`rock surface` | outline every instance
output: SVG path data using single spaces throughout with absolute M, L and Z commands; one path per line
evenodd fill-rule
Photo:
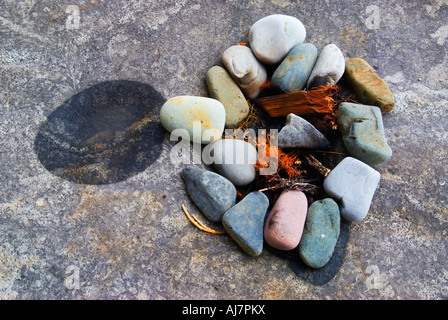
M 317 130 L 314 126 L 304 119 L 294 114 L 289 114 L 287 117 L 285 126 L 281 129 L 278 135 L 278 144 L 280 148 L 296 148 L 319 149 L 326 148 L 329 144 L 328 140 Z
M 225 50 L 222 56 L 222 60 L 227 70 L 241 89 L 247 99 L 255 99 L 260 93 L 264 84 L 267 82 L 267 73 L 266 69 L 256 58 L 250 48 L 242 45 L 234 45 Z
M 223 226 L 229 234 L 244 251 L 253 256 L 259 255 L 263 249 L 263 226 L 265 217 L 269 204 L 269 199 L 262 193 L 257 191 L 249 193 L 249 194 L 225 213 L 222 219 Z
M 209 171 L 203 170 L 197 167 L 189 166 L 182 170 L 181 174 L 186 184 L 187 191 L 193 201 L 204 214 L 209 219 L 214 222 L 220 221 L 225 212 L 235 204 L 237 195 L 235 186 L 230 181 L 218 174 Z
M 187 132 L 190 140 L 199 143 L 206 144 L 220 139 L 225 127 L 225 121 L 226 115 L 224 106 L 218 100 L 204 97 L 194 96 L 177 96 L 166 101 L 162 107 L 160 113 L 160 120 L 165 129 L 174 134 L 185 137 L 183 133 Z M 174 129 L 178 131 L 173 133 Z
M 334 44 L 327 44 L 322 50 L 319 55 L 312 71 L 308 79 L 307 88 L 310 89 L 324 85 L 335 85 L 342 77 L 345 71 L 345 60 L 344 56 L 339 47 Z
M 208 145 L 203 151 L 203 161 L 207 164 L 213 164 L 219 173 L 231 181 L 236 186 L 243 186 L 252 182 L 256 176 L 255 166 L 257 162 L 257 150 L 253 145 L 245 141 L 237 139 L 222 139 Z
M 377 107 L 344 102 L 340 104 L 338 110 L 337 121 L 338 127 L 341 131 L 344 144 L 350 155 L 372 166 L 386 162 L 392 157 L 392 150 L 388 144 L 385 136 L 381 110 Z
M 304 26 L 300 20 L 291 16 L 279 14 L 275 14 L 273 15 L 267 16 L 255 22 L 251 27 L 249 33 L 249 37 L 250 45 L 255 55 L 262 63 L 269 64 L 279 63 L 295 45 L 304 42 L 306 35 L 306 31 Z
M 340 204 L 340 213 L 345 219 L 356 222 L 362 221 L 367 215 L 369 211 L 373 197 L 380 181 L 380 173 L 366 164 L 352 157 L 345 157 L 328 175 L 324 181 L 324 188 L 327 193 Z
M 317 58 L 317 49 L 312 43 L 301 43 L 293 47 L 277 68 L 272 76 L 271 81 L 272 86 L 279 89 L 285 93 L 303 90 L 306 85 Z
M 304 226 L 307 215 L 308 205 L 307 196 L 301 191 L 292 190 L 282 192 L 271 210 L 265 223 L 264 232 L 264 238 L 267 244 L 274 248 L 281 250 L 291 250 L 297 247 L 301 239 Z
M 249 113 L 249 106 L 244 95 L 229 73 L 222 67 L 218 66 L 214 66 L 208 70 L 206 77 L 206 81 L 209 93 L 212 98 L 216 99 L 222 103 L 226 112 L 226 117 L 225 124 L 227 128 L 232 128 L 238 125 Z
M 359 102 L 368 105 L 378 106 L 383 114 L 391 111 L 395 105 L 395 99 L 389 87 L 385 82 L 364 59 L 358 58 L 348 58 L 346 61 L 346 68 L 345 73 L 348 80 L 350 82 L 354 89 Z
M 327 264 L 333 254 L 340 232 L 340 213 L 338 205 L 334 200 L 330 198 L 315 201 L 311 204 L 308 210 L 305 226 L 300 243 L 298 248 L 301 259 L 309 266 L 313 268 L 320 268 Z

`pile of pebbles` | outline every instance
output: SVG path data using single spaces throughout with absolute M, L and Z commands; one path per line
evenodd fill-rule
M 181 174 L 191 199 L 210 221 L 221 222 L 225 230 L 246 253 L 253 256 L 259 255 L 266 244 L 272 248 L 282 251 L 296 250 L 305 264 L 316 269 L 325 266 L 332 256 L 340 234 L 341 218 L 355 222 L 361 222 L 368 214 L 374 194 L 380 181 L 380 173 L 371 167 L 385 162 L 391 158 L 392 152 L 384 133 L 382 116 L 394 108 L 393 96 L 386 84 L 364 59 L 356 58 L 346 58 L 336 44 L 327 44 L 319 54 L 315 45 L 305 42 L 306 30 L 301 21 L 292 16 L 276 14 L 261 18 L 250 27 L 248 44 L 230 46 L 222 55 L 223 66 L 214 66 L 207 71 L 206 80 L 210 97 L 188 96 L 173 97 L 165 102 L 160 113 L 161 124 L 171 133 L 183 132 L 182 138 L 204 145 L 203 163 L 213 165 L 216 171 L 205 170 L 195 166 L 189 166 L 183 169 Z M 259 97 L 269 79 L 273 88 L 282 93 L 311 90 L 323 85 L 328 86 L 337 85 L 344 74 L 356 96 L 356 101 L 339 103 L 336 122 L 348 155 L 333 168 L 323 181 L 322 198 L 310 200 L 305 191 L 285 189 L 278 194 L 273 202 L 262 192 L 253 190 L 238 200 L 238 188 L 252 184 L 257 176 L 257 149 L 245 139 L 223 138 L 224 129 L 236 128 L 248 116 L 250 109 L 249 101 Z M 289 114 L 279 134 L 279 148 L 291 150 L 328 150 L 331 145 L 323 133 L 305 119 L 295 114 Z M 274 71 L 269 78 L 269 68 Z

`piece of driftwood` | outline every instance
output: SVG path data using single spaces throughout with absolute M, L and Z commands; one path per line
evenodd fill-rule
M 286 116 L 291 113 L 301 116 L 326 115 L 331 115 L 334 111 L 337 100 L 336 96 L 339 90 L 337 86 L 327 86 L 314 90 L 293 92 L 255 99 L 254 102 L 268 113 L 270 117 L 281 117 Z

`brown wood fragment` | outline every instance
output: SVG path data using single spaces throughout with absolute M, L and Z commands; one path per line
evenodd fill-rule
M 315 90 L 293 92 L 255 99 L 254 102 L 267 112 L 272 117 L 281 117 L 286 116 L 291 113 L 301 116 L 324 115 L 329 115 L 334 112 L 335 100 L 333 97 L 338 91 L 337 86 L 328 86 L 326 87 L 321 87 Z

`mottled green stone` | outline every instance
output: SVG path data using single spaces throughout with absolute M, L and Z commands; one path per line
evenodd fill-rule
M 383 114 L 389 112 L 394 108 L 395 102 L 394 97 L 387 84 L 376 74 L 371 66 L 364 60 L 360 58 L 347 58 L 345 66 L 345 74 L 350 84 L 352 85 L 359 102 L 363 104 L 378 106 Z
M 338 110 L 337 121 L 338 127 L 341 131 L 344 144 L 351 156 L 358 159 L 371 166 L 383 163 L 389 160 L 392 155 L 392 150 L 388 144 L 385 136 L 381 111 L 378 107 L 344 102 L 340 104 Z
M 298 247 L 299 254 L 304 263 L 313 268 L 321 268 L 331 259 L 340 233 L 340 214 L 338 205 L 332 198 L 326 198 L 328 199 L 319 200 L 312 203 L 309 208 L 302 237 Z
M 226 110 L 225 126 L 229 128 L 234 128 L 249 114 L 249 106 L 243 93 L 231 76 L 225 69 L 219 66 L 215 66 L 208 70 L 206 77 L 206 81 L 209 93 L 211 97 L 221 102 Z
M 288 54 L 277 68 L 274 73 L 271 80 L 271 84 L 275 87 L 286 93 L 299 91 L 304 89 L 317 59 L 317 49 L 312 43 L 302 43 L 293 47 Z

